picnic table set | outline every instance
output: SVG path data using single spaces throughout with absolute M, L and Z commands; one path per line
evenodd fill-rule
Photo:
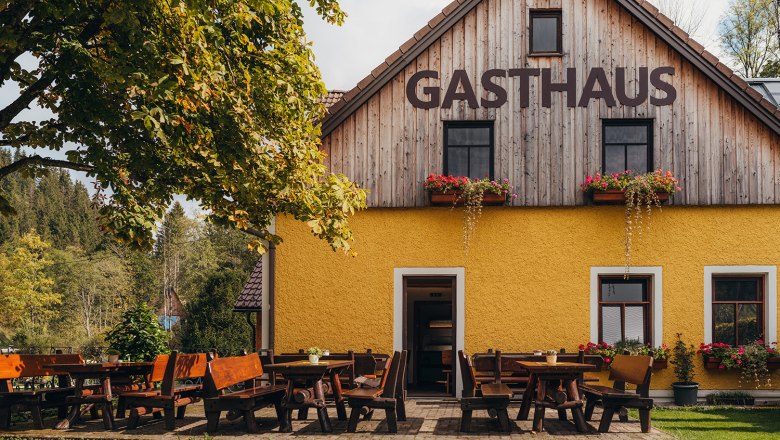
M 176 420 L 183 419 L 188 405 L 203 401 L 208 433 L 217 432 L 223 413 L 229 421 L 243 418 L 246 431 L 253 434 L 259 430 L 254 411 L 267 407 L 274 407 L 280 432 L 293 432 L 293 412 L 298 410 L 298 420 L 307 420 L 309 408 L 316 411 L 320 430 L 324 433 L 334 432 L 327 406 L 335 405 L 337 420 L 347 422 L 347 432 L 356 432 L 360 419 L 371 420 L 375 410 L 384 410 L 387 428 L 390 433 L 398 432 L 398 423 L 405 421 L 407 351 L 397 351 L 390 355 L 348 352 L 311 359 L 304 353 L 274 355 L 271 350 L 231 357 L 219 357 L 214 353 L 183 353 L 159 354 L 152 362 L 107 362 L 85 363 L 79 354 L 39 355 L 10 354 L 0 356 L 0 429 L 10 429 L 12 411 L 30 411 L 35 429 L 43 429 L 41 409 L 58 408 L 57 430 L 71 429 L 87 412 L 96 419 L 101 413 L 105 430 L 117 430 L 116 419 L 128 418 L 127 429 L 135 429 L 148 416 L 164 419 L 165 429 L 176 430 Z M 523 394 L 516 420 L 528 420 L 533 406 L 533 431 L 544 431 L 545 409 L 556 411 L 560 420 L 567 420 L 567 411 L 578 432 L 585 433 L 596 405 L 604 407 L 598 432 L 608 432 L 613 415 L 623 408 L 639 408 L 642 432 L 649 432 L 652 401 L 648 396 L 652 357 L 617 355 L 611 365 L 610 376 L 612 386 L 598 384 L 585 374 L 599 369 L 599 365 L 581 351 L 576 355 L 545 356 L 540 353 L 504 353 L 497 351 L 470 356 L 459 350 L 457 360 L 463 384 L 460 427 L 462 432 L 470 432 L 473 411 L 484 410 L 497 419 L 503 433 L 514 430 L 508 410 L 516 395 Z M 57 386 L 28 390 L 14 389 L 12 380 L 44 376 L 57 377 Z M 636 385 L 636 391 L 626 391 L 626 383 Z

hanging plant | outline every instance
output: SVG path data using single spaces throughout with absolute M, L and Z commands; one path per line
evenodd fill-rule
M 487 179 L 472 179 L 462 176 L 450 176 L 430 174 L 424 183 L 424 187 L 429 193 L 432 205 L 451 205 L 453 209 L 458 206 L 463 205 L 464 209 L 463 240 L 465 253 L 468 253 L 469 242 L 473 236 L 484 205 L 503 205 L 516 197 L 507 178 L 500 182 Z
M 582 191 L 590 196 L 595 203 L 611 204 L 620 203 L 625 203 L 624 230 L 625 278 L 628 278 L 630 268 L 635 233 L 640 239 L 644 228 L 649 228 L 649 221 L 653 206 L 660 209 L 662 202 L 681 189 L 678 185 L 678 181 L 670 171 L 664 172 L 660 170 L 651 173 L 635 175 L 632 171 L 628 170 L 623 172 L 610 175 L 602 175 L 588 176 L 585 182 L 581 184 Z

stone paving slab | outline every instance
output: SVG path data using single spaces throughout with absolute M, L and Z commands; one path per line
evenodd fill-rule
M 38 431 L 32 430 L 29 423 L 14 424 L 10 432 L 0 432 L 0 436 L 42 439 L 76 438 L 81 439 L 117 439 L 121 440 L 140 439 L 188 439 L 217 437 L 221 439 L 278 439 L 310 436 L 325 440 L 338 439 L 354 439 L 372 436 L 381 437 L 426 439 L 436 437 L 465 439 L 516 438 L 537 438 L 546 437 L 557 440 L 580 439 L 625 440 L 672 440 L 672 436 L 655 429 L 650 433 L 642 435 L 638 420 L 621 423 L 615 418 L 609 434 L 599 434 L 596 429 L 601 414 L 597 408 L 588 433 L 578 434 L 572 421 L 558 421 L 556 412 L 547 410 L 545 422 L 546 431 L 540 434 L 531 432 L 531 421 L 512 421 L 514 428 L 512 435 L 500 433 L 498 420 L 489 418 L 485 411 L 475 411 L 472 423 L 472 434 L 459 433 L 460 408 L 456 401 L 408 400 L 407 405 L 407 422 L 399 422 L 399 432 L 395 435 L 388 433 L 383 412 L 376 412 L 372 421 L 361 421 L 355 434 L 346 433 L 346 422 L 337 420 L 335 408 L 329 407 L 334 433 L 321 434 L 315 411 L 310 411 L 309 419 L 304 421 L 293 420 L 293 433 L 285 434 L 279 433 L 273 408 L 265 409 L 256 412 L 261 431 L 254 435 L 247 434 L 241 419 L 229 422 L 224 416 L 220 421 L 220 430 L 213 436 L 208 436 L 205 431 L 206 424 L 201 403 L 189 406 L 184 420 L 177 420 L 177 430 L 173 432 L 165 431 L 163 420 L 154 420 L 150 417 L 143 417 L 141 426 L 134 430 L 126 430 L 126 420 L 117 420 L 118 430 L 106 433 L 102 425 L 102 419 L 92 420 L 88 417 L 72 429 L 65 431 L 53 430 L 56 420 L 50 417 L 44 420 L 46 429 Z M 514 419 L 519 409 L 519 402 L 510 404 L 510 419 Z

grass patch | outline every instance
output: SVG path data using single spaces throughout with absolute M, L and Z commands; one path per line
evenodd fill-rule
M 656 407 L 651 414 L 653 427 L 660 429 L 682 440 L 752 440 L 775 439 L 780 438 L 780 408 L 741 408 L 727 407 L 705 408 L 698 407 L 684 408 L 674 408 Z M 638 417 L 638 412 L 631 410 L 631 417 Z

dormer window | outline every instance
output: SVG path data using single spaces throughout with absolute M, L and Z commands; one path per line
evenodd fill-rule
M 530 13 L 530 46 L 529 51 L 531 55 L 559 55 L 563 53 L 562 46 L 562 10 L 532 10 Z

